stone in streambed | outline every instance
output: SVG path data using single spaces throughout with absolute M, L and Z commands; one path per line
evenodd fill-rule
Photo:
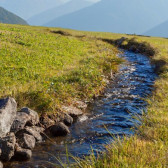
M 16 101 L 12 98 L 8 97 L 10 98 L 2 99 L 0 99 L 0 137 L 5 137 L 7 133 L 9 133 L 14 120 L 16 115 L 17 107 Z
M 10 133 L 9 135 L 5 137 L 0 139 L 0 148 L 2 152 L 0 158 L 0 160 L 7 161 L 9 161 L 14 155 L 16 140 L 14 133 Z
M 35 138 L 36 142 L 41 142 L 43 139 L 41 135 L 41 133 L 45 130 L 41 127 L 37 127 L 37 126 L 30 127 L 26 126 L 25 128 L 21 130 L 16 133 L 16 137 L 21 137 L 23 134 L 27 134 L 33 136 Z
M 27 114 L 31 117 L 31 119 L 29 123 L 29 125 L 33 126 L 31 125 L 37 125 L 39 122 L 39 117 L 38 113 L 26 107 L 25 107 L 23 108 L 18 112 L 23 112 Z
M 69 129 L 64 123 L 60 122 L 50 127 L 49 128 L 50 133 L 54 136 L 65 136 L 69 133 L 70 133 Z
M 43 127 L 33 126 L 31 128 L 36 131 L 40 133 L 43 133 L 45 129 Z
M 35 146 L 35 142 L 36 142 L 34 137 L 31 135 L 25 134 L 23 134 L 18 137 L 17 138 L 17 142 L 19 145 L 21 147 L 25 149 L 31 149 L 32 150 Z
M 82 110 L 79 109 L 73 106 L 68 106 L 70 107 L 63 106 L 62 108 L 64 112 L 71 116 L 71 117 L 76 118 L 79 116 L 81 116 L 83 114 Z
M 85 102 L 81 101 L 74 101 L 74 103 L 73 103 L 75 107 L 76 107 L 80 109 L 85 110 L 87 108 L 87 104 Z
M 15 132 L 15 133 L 20 130 L 23 129 L 28 122 L 31 122 L 32 117 L 29 115 L 23 112 L 17 112 L 16 116 L 11 128 L 11 132 Z
M 83 115 L 79 117 L 77 121 L 79 122 L 83 122 L 87 120 L 88 120 L 88 116 L 84 115 Z
M 32 151 L 29 149 L 25 149 L 21 148 L 18 144 L 16 144 L 15 149 L 15 154 L 14 159 L 20 161 L 24 161 L 29 160 L 32 156 Z
M 65 113 L 63 116 L 63 119 L 62 119 L 65 125 L 70 126 L 73 124 L 73 118 L 69 115 Z

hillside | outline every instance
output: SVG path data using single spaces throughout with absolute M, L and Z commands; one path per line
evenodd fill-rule
M 48 22 L 59 17 L 76 11 L 89 6 L 93 4 L 93 3 L 90 2 L 85 0 L 73 0 L 71 1 L 66 3 L 58 7 L 53 8 L 39 14 L 32 17 L 27 20 L 29 24 L 34 25 L 43 25 Z
M 144 35 L 154 36 L 159 37 L 163 37 L 168 38 L 168 21 L 165 22 L 155 27 L 144 33 Z
M 8 11 L 1 7 L 0 8 L 0 23 L 16 24 L 25 25 L 27 25 L 27 22 L 18 16 Z
M 140 34 L 159 24 L 168 19 L 168 9 L 167 11 L 168 4 L 168 0 L 160 0 L 162 1 L 154 0 L 146 0 L 138 1 L 140 0 L 135 0 L 128 4 L 128 1 L 124 0 L 102 0 L 94 5 L 73 13 L 58 18 L 44 25 L 46 26 L 57 27 L 61 27 L 81 30 L 92 31 L 100 31 L 120 33 L 127 33 L 131 34 L 133 33 Z M 158 14 L 156 11 L 159 11 L 159 16 Z
M 26 20 L 31 17 L 41 12 L 46 10 L 60 5 L 64 3 L 63 2 L 62 0 L 1 0 L 0 2 L 0 6 L 1 6 L 10 11 L 21 17 Z
M 12 96 L 17 100 L 19 107 L 28 106 L 40 112 L 54 112 L 59 109 L 62 104 L 72 103 L 75 100 L 88 100 L 94 96 L 92 95 L 98 94 L 105 84 L 102 74 L 108 73 L 111 68 L 115 71 L 119 60 L 116 56 L 117 50 L 110 45 L 100 41 L 98 42 L 85 37 L 81 38 L 62 36 L 54 32 L 59 29 L 42 28 L 26 26 L 22 26 L 6 25 L 0 24 L 0 39 L 1 43 L 0 58 L 1 65 L 0 72 L 0 96 Z M 109 49 L 114 51 L 109 54 Z M 103 48 L 110 48 L 107 50 L 103 50 Z M 76 33 L 76 35 L 80 35 L 80 33 Z M 96 53 L 99 49 L 100 53 Z

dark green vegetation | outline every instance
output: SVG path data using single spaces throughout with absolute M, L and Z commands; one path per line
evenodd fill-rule
M 16 24 L 25 25 L 27 25 L 27 22 L 23 20 L 23 19 L 16 15 L 8 11 L 1 7 L 0 8 L 0 23 Z

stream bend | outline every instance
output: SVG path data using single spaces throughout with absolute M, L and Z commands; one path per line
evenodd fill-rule
M 129 136 L 135 133 L 130 129 L 136 124 L 141 124 L 135 119 L 133 119 L 133 116 L 140 115 L 146 111 L 147 102 L 144 100 L 152 93 L 153 87 L 154 82 L 157 76 L 154 72 L 154 66 L 150 64 L 150 59 L 144 55 L 132 53 L 132 52 L 125 51 L 119 56 L 123 58 L 127 61 L 121 65 L 118 73 L 113 81 L 112 80 L 105 90 L 105 94 L 99 98 L 93 103 L 88 107 L 86 115 L 77 122 L 71 127 L 71 134 L 65 137 L 53 139 L 57 144 L 54 144 L 49 141 L 37 145 L 33 152 L 33 156 L 31 160 L 27 162 L 14 162 L 7 168 L 41 168 L 40 164 L 48 168 L 53 168 L 55 167 L 46 162 L 58 163 L 54 157 L 60 158 L 63 162 L 66 161 L 66 148 L 72 155 L 81 157 L 90 153 L 91 147 L 95 153 L 100 152 L 104 149 L 104 145 L 109 143 L 113 140 L 112 136 L 121 136 L 125 135 Z M 104 128 L 106 127 L 108 131 Z

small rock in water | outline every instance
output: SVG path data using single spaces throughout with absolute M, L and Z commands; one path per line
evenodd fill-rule
M 31 122 L 31 116 L 23 112 L 17 112 L 16 117 L 13 123 L 11 128 L 11 132 L 16 132 L 24 128 L 27 123 L 30 122 Z
M 22 134 L 22 135 L 19 136 L 21 137 L 17 137 L 17 141 L 20 147 L 21 147 L 25 149 L 31 149 L 32 150 L 35 146 L 35 138 L 31 135 L 26 134 Z
M 23 112 L 27 114 L 31 117 L 31 120 L 29 124 L 31 125 L 35 125 L 39 123 L 39 117 L 38 113 L 26 107 L 23 108 L 19 111 L 22 112 Z
M 32 151 L 29 149 L 25 149 L 21 148 L 18 144 L 16 146 L 14 159 L 19 161 L 28 160 L 32 157 Z
M 64 136 L 68 134 L 69 133 L 70 133 L 69 129 L 68 128 L 64 123 L 60 122 L 61 123 L 58 123 L 54 125 L 49 128 L 50 132 L 53 136 Z
M 64 114 L 64 118 L 63 121 L 65 125 L 70 126 L 73 124 L 73 119 L 70 115 L 66 114 Z
M 0 139 L 0 148 L 2 152 L 0 158 L 0 160 L 6 161 L 10 161 L 10 160 L 14 155 L 16 140 L 14 133 L 10 133 L 9 135 L 5 137 Z
M 5 137 L 7 133 L 9 133 L 14 120 L 16 115 L 17 107 L 16 101 L 12 98 L 7 98 L 5 99 L 0 99 L 0 137 Z
M 85 115 L 83 115 L 78 118 L 78 122 L 83 122 L 87 120 L 89 118 Z
M 62 108 L 65 112 L 71 116 L 71 117 L 76 118 L 81 115 L 83 114 L 82 110 L 79 109 L 75 107 L 71 106 L 68 107 L 64 106 Z

